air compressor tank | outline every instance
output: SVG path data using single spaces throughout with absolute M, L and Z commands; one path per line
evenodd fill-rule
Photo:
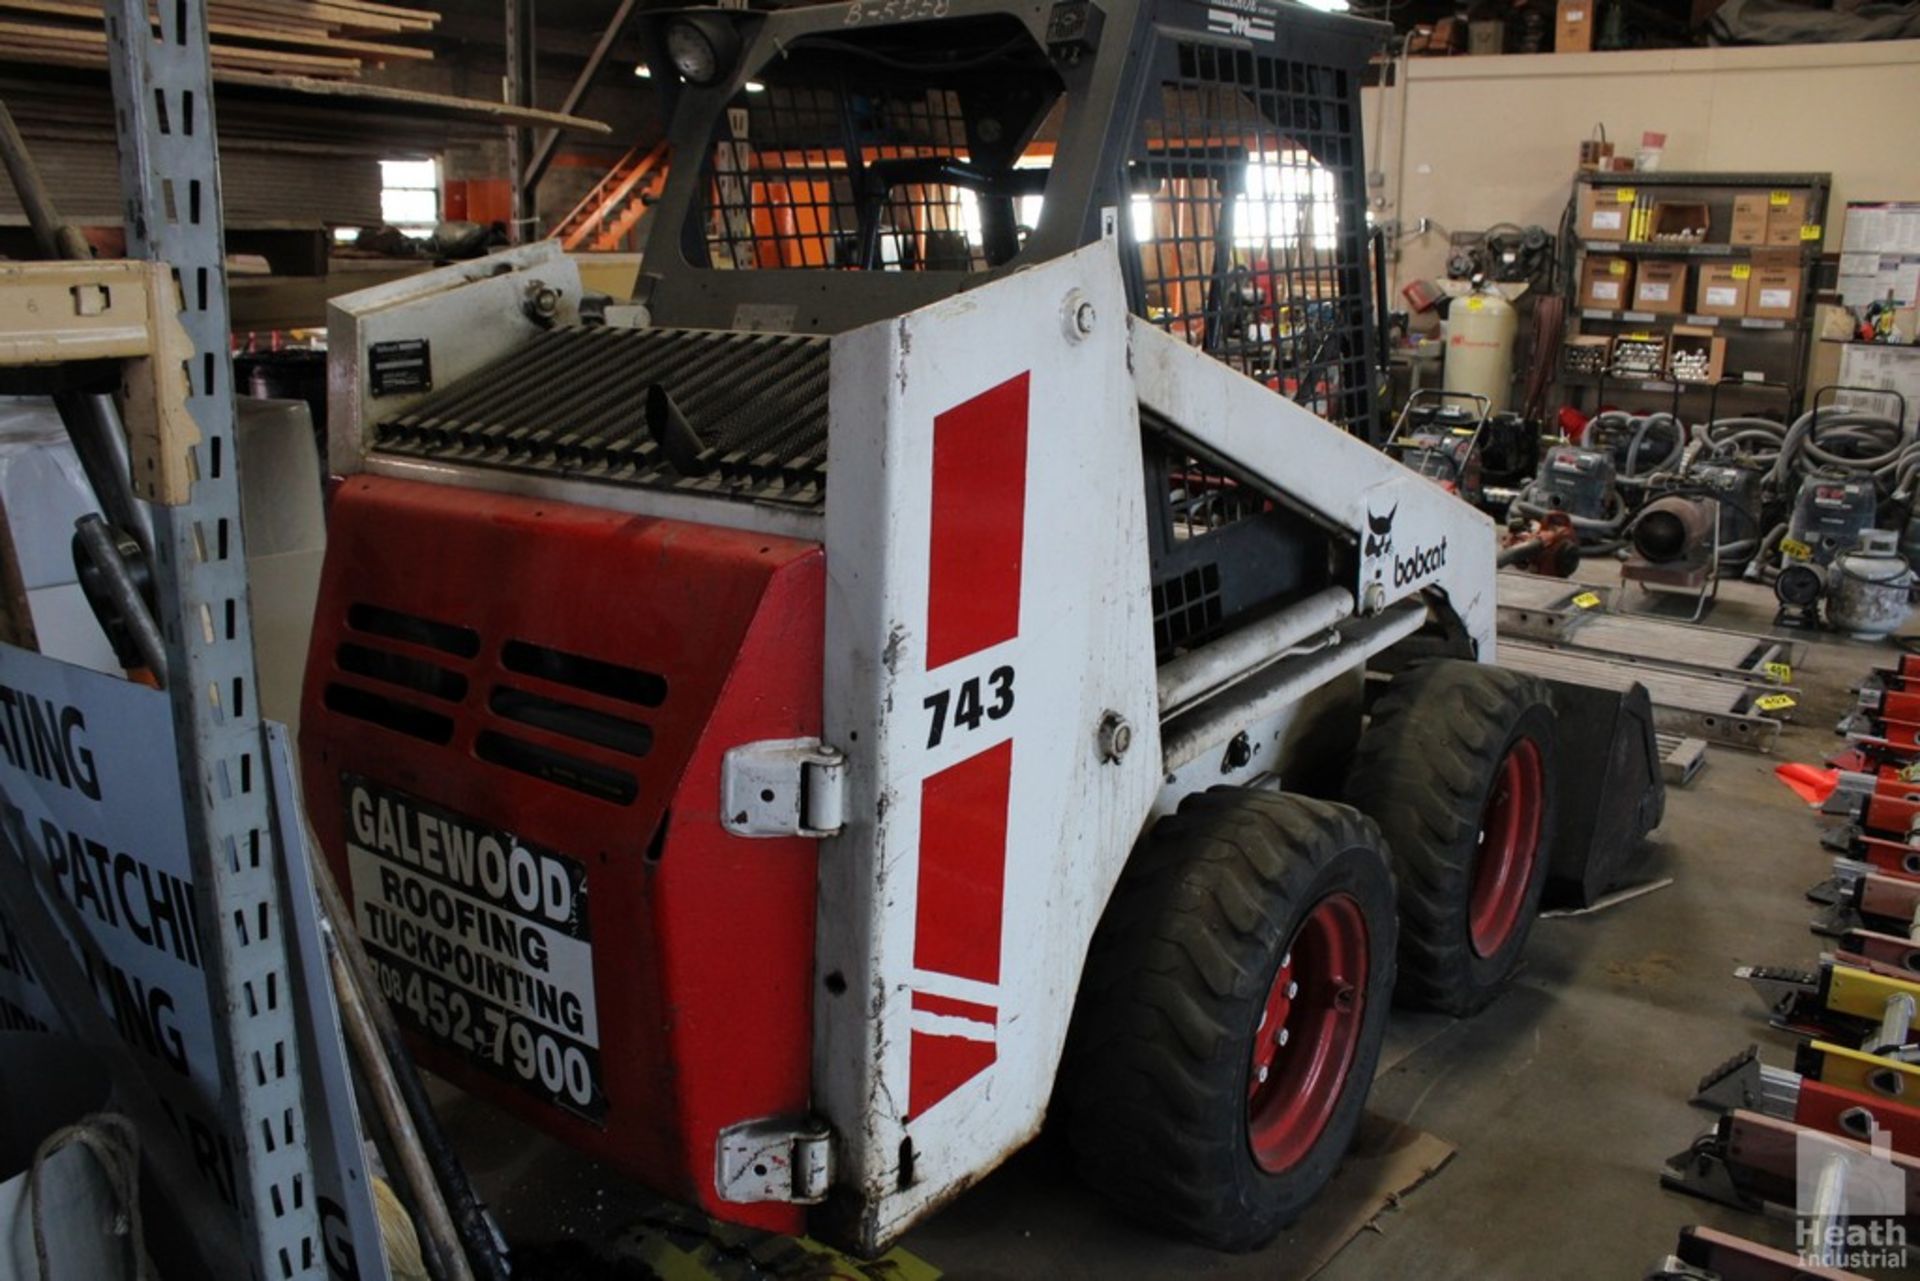
M 1491 414 L 1507 411 L 1510 399 L 1517 320 L 1515 309 L 1495 288 L 1477 281 L 1474 293 L 1454 301 L 1448 312 L 1443 384 L 1449 392 L 1486 396 Z

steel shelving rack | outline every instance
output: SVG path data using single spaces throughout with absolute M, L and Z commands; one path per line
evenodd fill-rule
M 1804 409 L 1811 342 L 1814 288 L 1824 229 L 1831 175 L 1821 173 L 1710 172 L 1580 172 L 1574 177 L 1574 204 L 1586 186 L 1645 188 L 1662 199 L 1695 201 L 1709 206 L 1709 241 L 1697 243 L 1575 240 L 1563 286 L 1570 300 L 1564 336 L 1670 330 L 1674 324 L 1713 328 L 1727 340 L 1727 364 L 1733 371 L 1716 383 L 1578 373 L 1562 368 L 1558 377 L 1565 399 L 1575 404 L 1588 392 L 1595 402 L 1619 392 L 1641 399 L 1632 409 L 1696 406 L 1700 418 L 1710 413 L 1771 411 L 1791 420 Z M 1745 261 L 1756 250 L 1776 252 L 1787 247 L 1733 245 L 1729 240 L 1734 195 L 1753 191 L 1805 193 L 1807 204 L 1804 226 L 1818 234 L 1797 244 L 1800 279 L 1797 317 L 1728 317 L 1683 313 L 1667 315 L 1624 309 L 1597 309 L 1580 306 L 1578 281 L 1588 255 L 1600 254 L 1643 259 L 1679 258 L 1693 265 L 1717 261 Z M 1764 379 L 1745 378 L 1746 372 L 1761 372 Z

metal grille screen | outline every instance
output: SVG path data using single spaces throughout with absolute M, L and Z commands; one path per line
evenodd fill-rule
M 1146 315 L 1158 325 L 1336 422 L 1357 424 L 1371 414 L 1366 238 L 1357 105 L 1347 71 L 1220 47 L 1177 45 L 1177 75 L 1162 82 L 1158 116 L 1149 105 L 1141 148 L 1130 165 L 1130 237 L 1138 252 Z
M 1054 147 L 1031 140 L 1061 90 L 1020 24 L 997 18 L 948 27 L 957 43 L 951 56 L 931 57 L 925 48 L 864 42 L 858 34 L 798 46 L 741 97 L 709 151 L 709 180 L 698 213 L 709 266 L 736 269 L 843 269 L 978 272 L 1015 257 L 1040 214 Z

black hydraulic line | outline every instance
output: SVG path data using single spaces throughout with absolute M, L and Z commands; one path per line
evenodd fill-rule
M 1523 562 L 1543 550 L 1546 545 L 1544 540 L 1539 538 L 1530 538 L 1510 545 L 1499 552 L 1496 559 L 1496 567 L 1503 568 Z
M 118 617 L 141 661 L 162 688 L 166 687 L 168 667 L 163 637 L 134 580 L 113 529 L 101 515 L 90 513 L 76 521 L 75 539 L 94 571 L 106 599 Z

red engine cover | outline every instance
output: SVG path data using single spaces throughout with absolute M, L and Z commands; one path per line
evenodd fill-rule
M 304 693 L 301 753 L 310 816 L 376 960 L 383 986 L 426 1065 L 658 1190 L 731 1220 L 788 1232 L 802 1227 L 797 1207 L 719 1203 L 713 1181 L 717 1132 L 727 1124 L 809 1108 L 816 842 L 733 837 L 719 823 L 721 755 L 740 742 L 819 735 L 824 559 L 819 545 L 734 530 L 372 477 L 352 477 L 337 491 Z

